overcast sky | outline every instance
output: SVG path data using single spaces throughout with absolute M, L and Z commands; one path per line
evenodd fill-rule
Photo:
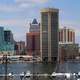
M 40 20 L 40 9 L 47 7 L 55 8 L 59 8 L 59 27 L 61 27 L 68 26 L 66 27 L 71 28 L 75 30 L 76 34 L 76 43 L 80 43 L 80 0 L 0 0 L 0 26 L 4 26 L 5 29 L 9 29 L 12 30 L 12 31 L 14 35 L 15 40 L 19 41 L 20 40 L 24 40 L 24 42 L 26 38 L 26 34 L 29 30 L 29 23 L 35 18 L 37 18 L 39 22 Z

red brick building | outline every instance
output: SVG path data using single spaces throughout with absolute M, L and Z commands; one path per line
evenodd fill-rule
M 28 32 L 26 36 L 27 40 L 26 38 L 27 48 L 27 52 L 29 55 L 33 55 L 33 52 L 36 57 L 38 55 L 39 57 L 40 53 L 40 32 L 30 32 L 29 34 Z
M 75 33 L 73 29 L 70 29 L 65 27 L 61 29 L 59 29 L 59 43 L 70 44 L 71 44 L 75 43 Z

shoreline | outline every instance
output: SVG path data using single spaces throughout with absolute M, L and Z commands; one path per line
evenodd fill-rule
M 19 63 L 44 63 L 40 61 L 36 62 L 34 61 L 35 62 L 31 61 L 10 61 L 6 63 L 8 64 Z M 5 62 L 1 62 L 0 60 L 0 64 L 5 64 Z

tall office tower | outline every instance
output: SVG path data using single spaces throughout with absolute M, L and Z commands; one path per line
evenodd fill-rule
M 40 23 L 38 23 L 36 19 L 33 19 L 32 23 L 30 23 L 30 27 L 29 32 L 40 32 Z
M 5 30 L 4 33 L 4 41 L 7 43 L 14 43 L 13 35 L 11 31 L 9 30 Z
M 2 27 L 0 27 L 0 46 L 4 44 L 4 28 Z
M 58 18 L 59 10 L 58 9 L 48 8 L 44 8 L 46 9 L 42 9 L 41 12 L 41 20 L 40 35 L 40 49 L 42 60 L 43 61 L 52 62 L 56 62 L 58 59 Z
M 32 23 L 30 23 L 30 26 L 29 33 L 26 34 L 26 37 L 27 49 L 29 55 L 33 55 L 34 53 L 34 56 L 40 56 L 40 23 L 38 23 L 36 19 L 33 19 Z
M 75 43 L 75 33 L 73 29 L 71 29 L 64 27 L 65 28 L 61 28 L 59 31 L 59 43 L 62 44 L 71 44 Z

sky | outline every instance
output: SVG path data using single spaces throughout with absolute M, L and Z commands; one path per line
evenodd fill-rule
M 40 10 L 43 8 L 49 8 L 47 7 L 54 8 L 58 8 L 59 10 L 59 27 L 63 27 L 66 26 L 66 27 L 74 29 L 76 33 L 76 43 L 79 43 L 80 45 L 80 0 L 0 0 L 0 26 L 3 26 L 5 30 L 6 29 L 7 29 L 11 30 L 14 35 L 14 39 L 17 41 L 23 40 L 24 42 L 26 39 L 26 33 L 30 32 L 29 31 L 29 23 L 32 22 L 32 21 L 35 17 L 40 23 Z

